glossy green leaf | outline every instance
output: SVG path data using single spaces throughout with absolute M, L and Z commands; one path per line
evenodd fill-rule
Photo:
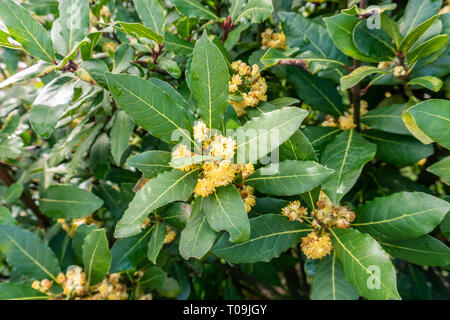
M 192 213 L 185 227 L 181 233 L 179 248 L 181 256 L 186 260 L 192 257 L 198 259 L 200 259 L 207 254 L 213 245 L 217 237 L 217 232 L 210 227 L 208 223 L 206 214 L 203 205 L 204 199 L 200 197 L 195 200 L 192 210 Z
M 243 9 L 239 11 L 237 17 L 232 21 L 239 21 L 243 17 L 247 17 L 252 23 L 258 23 L 263 21 L 269 17 L 272 13 L 273 9 L 272 0 L 249 0 L 247 4 Z M 234 9 L 236 11 L 239 6 L 233 4 L 235 6 Z M 238 2 L 240 1 L 235 1 Z M 233 14 L 232 17 L 233 19 Z
M 402 165 L 413 164 L 421 160 L 430 156 L 434 153 L 434 149 L 432 145 L 425 145 L 413 137 L 412 136 L 400 135 L 384 132 L 374 130 L 370 130 L 360 134 L 369 141 L 375 143 L 377 147 L 376 159 L 389 163 Z
M 366 298 L 375 300 L 388 299 L 392 299 L 396 300 L 401 299 L 397 291 L 396 274 L 393 266 L 388 256 L 383 250 L 381 246 L 369 235 L 361 233 L 354 229 L 331 229 L 333 244 L 337 257 L 341 262 L 342 267 L 345 273 L 346 279 L 356 290 L 358 294 Z
M 194 95 L 196 99 L 199 113 L 203 120 L 209 128 L 219 128 L 228 103 L 228 68 L 223 56 L 219 49 L 209 40 L 205 32 L 197 42 L 194 49 L 191 70 L 192 74 Z
M 113 73 L 121 73 L 128 69 L 131 65 L 131 63 L 134 59 L 134 49 L 128 44 L 124 43 L 119 46 L 114 53 L 113 62 L 114 64 Z
M 179 38 L 179 36 L 174 34 L 168 33 L 167 34 L 166 32 L 164 41 L 165 49 L 172 51 L 177 54 L 187 55 L 191 54 L 194 48 L 194 45 L 187 41 L 183 39 Z
M 16 43 L 14 43 L 12 38 L 11 35 L 6 32 L 2 30 L 0 30 L 0 46 L 2 47 L 6 47 L 8 48 L 21 50 L 21 46 Z
M 164 221 L 178 229 L 184 229 L 192 211 L 192 206 L 187 203 L 181 202 L 174 202 L 167 206 L 167 208 L 159 214 L 163 217 Z
M 400 49 L 404 51 L 408 49 L 426 32 L 433 24 L 439 17 L 439 15 L 436 15 L 426 20 L 409 32 L 405 39 L 403 40 L 401 44 Z
M 172 134 L 177 130 L 191 141 L 192 139 L 186 130 L 192 126 L 183 109 L 179 106 L 159 87 L 139 77 L 125 74 L 115 74 L 107 73 L 106 76 L 110 90 L 118 106 L 125 111 L 127 115 L 151 134 L 167 142 L 172 142 Z
M 25 284 L 10 282 L 4 282 L 0 284 L 0 300 L 45 300 L 50 299 L 48 295 L 39 291 L 32 289 L 29 284 Z
M 0 89 L 4 88 L 15 83 L 19 83 L 38 76 L 51 71 L 56 68 L 56 65 L 48 63 L 41 61 L 25 69 L 18 72 L 0 83 Z
M 321 111 L 327 114 L 338 115 L 343 115 L 343 110 L 342 99 L 334 84 L 330 81 L 311 74 L 298 68 L 292 67 L 287 67 L 287 74 L 289 82 L 293 87 L 299 98 L 303 100 L 314 109 Z
M 243 163 L 254 162 L 263 157 L 277 148 L 293 135 L 299 128 L 302 122 L 309 113 L 302 109 L 294 107 L 286 107 L 281 109 L 266 113 L 264 113 L 260 116 L 246 122 L 243 126 L 236 130 L 234 136 L 237 142 L 236 154 L 238 163 Z
M 374 129 L 387 132 L 406 135 L 411 134 L 405 126 L 402 120 L 402 113 L 405 108 L 405 104 L 392 104 L 394 105 L 380 107 L 376 109 L 371 110 L 366 114 L 361 116 L 361 122 L 365 124 Z
M 407 53 L 408 61 L 408 63 L 412 64 L 417 60 L 421 58 L 426 57 L 437 51 L 447 44 L 448 39 L 448 35 L 440 35 L 426 41 L 420 45 L 415 49 L 412 51 Z
M 422 23 L 438 13 L 442 5 L 442 0 L 410 0 L 407 4 L 404 15 L 400 23 L 400 31 L 403 36 L 407 36 L 418 26 Z
M 450 156 L 449 156 L 427 168 L 427 172 L 428 171 L 440 177 L 445 181 L 450 183 Z
M 147 256 L 149 260 L 150 261 L 154 264 L 156 264 L 157 259 L 160 252 L 164 244 L 164 240 L 167 232 L 165 224 L 160 222 L 156 224 L 152 231 L 150 235 L 150 238 L 148 243 L 148 247 Z
M 313 300 L 356 300 L 360 297 L 356 292 L 355 288 L 346 281 L 344 272 L 343 272 L 339 263 L 336 258 L 336 253 L 334 252 L 330 255 L 323 258 L 317 263 L 311 286 L 311 291 L 310 298 Z
M 336 171 L 322 183 L 322 188 L 334 203 L 337 205 L 344 195 L 351 189 L 358 179 L 364 165 L 374 158 L 376 151 L 376 145 L 368 142 L 359 134 L 353 130 L 348 130 L 341 133 L 331 142 L 327 144 L 321 156 L 321 164 Z
M 13 0 L 0 0 L 0 15 L 9 32 L 17 42 L 19 42 L 27 52 L 36 57 L 47 62 L 53 63 L 56 59 L 53 45 L 50 37 L 48 33 L 42 25 L 33 19 L 29 12 Z
M 443 81 L 440 79 L 436 77 L 432 76 L 425 76 L 421 77 L 415 78 L 409 81 L 408 82 L 409 85 L 414 86 L 420 86 L 428 89 L 434 92 L 439 92 L 443 85 Z
M 304 161 L 309 160 L 316 161 L 318 160 L 313 147 L 311 143 L 308 139 L 302 132 L 303 131 L 298 130 L 285 142 L 279 147 L 280 160 L 300 160 Z
M 160 35 L 164 35 L 165 30 L 165 18 L 163 9 L 158 0 L 135 0 L 134 2 L 136 9 L 136 11 L 144 25 Z
M 5 194 L 5 201 L 8 206 L 18 200 L 21 196 L 23 191 L 23 187 L 22 185 L 17 183 L 13 183 L 13 184 L 9 186 Z
M 307 228 L 299 222 L 291 222 L 285 217 L 279 214 L 266 214 L 264 215 L 250 219 L 251 227 L 251 235 L 249 240 L 239 243 L 233 243 L 228 241 L 228 237 L 225 233 L 215 245 L 212 251 L 218 257 L 232 263 L 253 263 L 262 261 L 267 262 L 289 249 L 295 247 L 304 235 L 312 230 Z
M 42 196 L 39 200 L 40 204 L 40 208 L 45 215 L 54 218 L 61 218 L 76 219 L 88 216 L 104 205 L 102 200 L 88 191 L 83 189 L 80 189 L 73 185 L 53 185 L 46 189 Z
M 41 89 L 33 103 L 29 116 L 30 122 L 33 129 L 38 135 L 45 139 L 49 138 L 55 128 L 57 123 L 60 119 L 73 99 L 74 89 L 76 82 L 74 78 L 69 76 L 63 76 L 56 78 Z
M 145 178 L 153 178 L 158 174 L 165 171 L 171 170 L 172 168 L 169 164 L 171 157 L 171 153 L 166 151 L 153 150 L 141 153 L 129 158 L 127 163 L 128 167 L 134 167 L 140 170 L 143 174 Z
M 100 229 L 95 225 L 89 225 L 83 224 L 76 228 L 72 238 L 72 248 L 76 258 L 81 262 L 83 261 L 83 246 L 85 238 L 92 232 L 92 231 Z
M 158 289 L 162 288 L 167 277 L 167 273 L 160 268 L 158 267 L 150 267 L 139 280 L 139 285 L 147 289 Z
M 201 4 L 200 1 L 196 0 L 173 0 L 173 4 L 176 6 L 177 10 L 181 12 L 184 15 L 190 17 L 195 17 L 207 19 L 218 20 L 218 18 L 212 11 Z
M 11 213 L 6 207 L 1 206 L 0 209 L 0 224 L 15 224 L 16 222 Z
M 203 202 L 203 209 L 206 214 L 207 220 L 212 229 L 218 232 L 225 229 L 230 235 L 230 242 L 242 242 L 247 240 L 250 235 L 250 224 L 245 207 L 238 190 L 232 185 L 227 186 L 218 188 L 216 192 L 205 198 Z
M 185 201 L 191 196 L 197 181 L 198 172 L 194 170 L 186 172 L 175 169 L 171 171 L 164 172 L 147 182 L 145 186 L 136 193 L 135 197 L 116 226 L 115 237 L 118 238 L 129 237 L 140 233 L 142 225 L 148 215 L 154 210 L 162 206 L 175 201 Z
M 110 71 L 109 70 L 106 64 L 103 60 L 93 59 L 89 60 L 85 60 L 79 65 L 79 69 L 75 72 L 79 77 L 85 81 L 93 82 L 96 83 L 103 88 L 108 89 L 107 82 L 105 77 L 105 73 Z
M 122 157 L 127 147 L 135 126 L 134 122 L 127 116 L 125 112 L 119 110 L 115 115 L 112 126 L 110 136 L 111 134 L 111 153 L 115 163 L 118 165 L 120 165 Z
M 296 195 L 310 191 L 318 186 L 328 177 L 334 172 L 334 170 L 328 169 L 313 161 L 306 161 L 286 160 L 279 163 L 279 168 L 277 173 L 272 175 L 268 175 L 264 173 L 264 168 L 259 169 L 245 180 L 245 184 L 252 186 L 259 192 L 271 195 L 284 196 L 289 196 Z
M 450 130 L 448 130 L 450 123 L 450 100 L 431 99 L 415 105 L 407 110 L 407 113 L 412 117 L 416 124 L 427 136 L 446 148 L 450 150 Z
M 19 272 L 31 278 L 40 280 L 45 278 L 55 280 L 60 271 L 58 261 L 53 251 L 46 245 L 33 233 L 14 225 L 6 224 L 0 224 L 0 252 L 6 256 L 9 265 Z
M 104 179 L 110 167 L 110 161 L 111 145 L 110 140 L 107 134 L 103 133 L 102 135 L 101 133 L 92 146 L 90 152 L 89 164 L 90 170 L 93 175 L 94 176 L 99 179 Z
M 147 27 L 140 23 L 139 23 L 138 23 L 117 22 L 117 23 L 121 28 L 122 31 L 134 37 L 148 39 L 148 40 L 152 40 L 160 44 L 162 43 L 164 38 L 160 35 L 155 32 L 151 29 Z
M 84 240 L 82 248 L 82 258 L 87 279 L 87 286 L 96 284 L 102 281 L 109 271 L 111 263 L 111 253 L 108 246 L 105 229 L 101 229 L 97 230 L 93 230 Z
M 445 244 L 433 237 L 428 235 L 425 235 L 418 238 L 399 241 L 393 241 L 379 242 L 390 255 L 418 265 L 431 266 L 440 266 L 445 267 L 450 264 L 450 249 Z
M 364 205 L 357 208 L 356 220 L 353 225 L 362 231 L 366 232 L 383 241 L 401 240 L 405 240 L 419 237 L 428 233 L 438 226 L 450 209 L 449 203 L 436 197 L 420 192 L 401 192 L 385 197 L 381 197 L 365 203 Z
M 369 29 L 369 27 L 366 20 L 361 20 L 363 21 L 358 22 L 353 31 L 353 39 L 354 43 L 358 50 L 364 54 L 373 58 L 379 61 L 392 60 L 395 56 L 396 50 L 392 43 L 392 41 L 385 31 L 382 29 Z
M 380 74 L 387 73 L 387 71 L 376 67 L 368 66 L 363 66 L 356 69 L 351 73 L 341 78 L 341 90 L 346 90 L 353 87 L 363 80 L 365 78 L 370 75 L 375 74 Z

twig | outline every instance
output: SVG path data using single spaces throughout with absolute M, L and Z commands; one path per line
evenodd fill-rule
M 306 71 L 308 71 L 307 69 L 307 65 L 305 61 L 306 60 L 298 59 L 282 59 L 284 60 L 279 60 L 278 64 L 281 65 L 287 65 L 297 67 L 302 69 Z
M 38 219 L 40 222 L 40 226 L 42 227 L 48 225 L 49 221 L 47 217 L 42 214 L 39 208 L 29 195 L 24 191 L 23 191 L 20 198 L 23 202 L 34 214 Z M 15 183 L 15 181 L 13 177 L 9 174 L 4 164 L 0 163 L 0 180 L 8 187 L 11 185 Z

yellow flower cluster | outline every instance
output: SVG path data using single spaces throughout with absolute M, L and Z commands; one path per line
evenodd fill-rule
M 207 156 L 216 157 L 218 160 L 207 160 L 200 164 L 189 164 L 177 169 L 189 171 L 195 168 L 200 169 L 200 177 L 194 190 L 196 196 L 206 197 L 216 191 L 216 187 L 226 186 L 232 182 L 239 173 L 244 179 L 249 175 L 254 172 L 253 164 L 233 164 L 232 161 L 234 157 L 236 146 L 236 141 L 232 138 L 216 134 L 209 140 L 209 132 L 204 123 L 199 120 L 194 127 L 194 137 L 197 141 L 202 143 L 203 148 L 202 153 Z M 184 145 L 179 145 L 172 154 L 172 159 L 178 159 L 191 157 L 195 155 Z
M 333 248 L 330 237 L 327 230 L 333 227 L 340 228 L 346 228 L 350 227 L 350 223 L 354 221 L 355 217 L 355 213 L 345 206 L 335 206 L 325 193 L 321 191 L 319 197 L 317 204 L 317 209 L 312 211 L 309 216 L 306 208 L 302 207 L 299 201 L 294 201 L 282 209 L 282 214 L 287 217 L 292 221 L 307 222 L 315 229 L 303 239 L 301 246 L 302 250 L 309 259 L 319 259 L 331 252 Z
M 284 50 L 287 49 L 286 41 L 286 37 L 284 33 L 282 32 L 278 33 L 274 33 L 272 29 L 268 28 L 261 34 L 261 47 L 262 49 L 266 49 L 271 48 Z
M 395 77 L 400 78 L 405 77 L 407 74 L 407 72 L 403 66 L 396 66 L 394 69 L 393 73 Z
M 61 224 L 62 228 L 62 229 L 68 233 L 70 237 L 74 237 L 73 236 L 75 232 L 78 227 L 84 224 L 88 225 L 92 225 L 92 224 L 96 225 L 100 227 L 103 226 L 101 222 L 95 220 L 91 214 L 90 216 L 78 219 L 72 219 L 70 223 L 70 227 L 69 225 L 65 219 L 59 218 L 57 219 L 57 223 Z
M 176 237 L 176 232 L 173 230 L 168 226 L 166 226 L 167 233 L 166 234 L 164 240 L 164 244 L 168 244 L 172 242 L 173 242 Z
M 326 255 L 330 254 L 333 249 L 332 243 L 329 234 L 325 233 L 324 235 L 320 236 L 315 233 L 316 232 L 312 232 L 302 239 L 301 248 L 304 253 L 308 259 L 320 259 Z
M 256 203 L 256 199 L 253 193 L 254 193 L 254 188 L 250 186 L 244 185 L 239 189 L 240 195 L 244 203 L 245 208 L 247 213 L 251 211 L 251 209 Z
M 32 284 L 32 288 L 49 295 L 50 299 L 57 300 L 75 299 L 78 300 L 126 300 L 128 297 L 127 289 L 126 285 L 120 283 L 120 273 L 112 274 L 108 276 L 100 283 L 89 288 L 86 279 L 86 275 L 79 266 L 70 266 L 65 274 L 61 273 L 57 276 L 56 281 L 61 286 L 63 290 L 62 294 L 56 295 L 50 292 L 53 282 L 47 279 L 40 281 L 35 280 Z
M 262 101 L 267 101 L 267 86 L 265 78 L 261 77 L 259 68 L 256 64 L 251 67 L 240 60 L 239 60 L 232 63 L 232 68 L 234 73 L 229 84 L 229 92 L 239 98 L 237 99 L 230 99 L 230 103 L 234 108 L 238 116 L 242 116 L 246 114 L 246 108 L 256 106 Z
M 353 108 L 352 109 L 351 107 L 350 112 L 344 112 L 344 115 L 339 117 L 337 120 L 332 116 L 331 115 L 327 115 L 324 122 L 322 122 L 321 126 L 326 127 L 339 127 L 343 130 L 348 130 L 356 128 L 356 124 L 354 123 Z M 366 101 L 362 100 L 360 106 L 360 115 L 365 115 L 368 111 L 368 105 Z

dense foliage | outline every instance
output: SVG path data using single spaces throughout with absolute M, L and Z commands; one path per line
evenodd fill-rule
M 450 225 L 448 187 L 450 180 L 450 107 L 449 4 L 439 0 L 377 1 L 221 0 L 0 0 L 0 271 L 0 299 L 322 299 L 445 299 L 449 297 L 448 269 Z

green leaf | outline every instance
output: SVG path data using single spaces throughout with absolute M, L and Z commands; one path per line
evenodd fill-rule
M 184 229 L 192 211 L 192 207 L 188 204 L 183 202 L 175 202 L 168 205 L 166 209 L 159 215 L 163 217 L 164 221 L 178 229 Z
M 147 27 L 140 23 L 133 23 L 121 22 L 122 21 L 116 23 L 122 28 L 118 30 L 120 30 L 135 38 L 142 38 L 155 41 L 159 44 L 163 43 L 164 38 L 160 35 L 155 32 L 151 29 Z
M 400 50 L 405 51 L 411 47 L 433 24 L 439 17 L 439 15 L 436 15 L 426 20 L 416 27 L 408 34 L 401 44 L 400 49 Z
M 141 126 L 151 134 L 167 142 L 172 142 L 172 134 L 177 130 L 182 134 L 190 141 L 193 141 L 187 130 L 191 128 L 191 124 L 184 110 L 178 105 L 159 87 L 139 77 L 131 75 L 106 73 L 106 76 L 110 90 L 119 107 L 124 110 L 129 117 L 136 123 Z
M 0 209 L 0 224 L 16 224 L 16 220 L 13 217 L 10 211 L 5 207 L 1 206 Z
M 375 74 L 383 74 L 388 72 L 388 71 L 381 69 L 376 68 L 378 67 L 367 66 L 363 66 L 356 69 L 351 73 L 350 74 L 343 77 L 342 76 L 340 80 L 341 86 L 341 90 L 346 90 L 353 87 L 363 80 L 365 78 L 370 75 Z
M 348 130 L 341 133 L 331 142 L 327 144 L 321 156 L 321 164 L 336 171 L 323 182 L 322 188 L 334 203 L 337 205 L 342 198 L 354 185 L 358 179 L 364 165 L 375 157 L 376 149 L 376 145 L 368 142 L 364 139 L 355 130 Z
M 0 137 L 0 148 L 1 152 L 0 155 L 0 160 L 3 160 L 9 158 L 13 158 L 20 155 L 22 152 L 23 142 L 20 137 L 16 137 L 12 136 L 13 137 L 8 137 L 4 138 Z
M 411 133 L 408 130 L 405 126 L 402 120 L 402 113 L 405 108 L 405 104 L 394 104 L 389 106 L 385 106 L 371 110 L 366 114 L 361 116 L 361 122 L 365 124 L 374 129 L 375 129 L 392 133 L 407 135 Z
M 150 238 L 148 243 L 148 247 L 147 256 L 149 260 L 150 261 L 154 264 L 156 264 L 157 259 L 160 252 L 164 244 L 164 240 L 167 232 L 165 224 L 160 222 L 156 224 L 152 231 L 150 235 Z
M 135 0 L 134 2 L 136 9 L 136 11 L 144 25 L 160 35 L 164 35 L 165 29 L 165 17 L 163 9 L 158 0 Z
M 175 54 L 186 55 L 186 56 L 191 54 L 194 48 L 194 45 L 187 41 L 183 39 L 179 38 L 179 36 L 174 34 L 168 33 L 167 34 L 166 32 L 164 41 L 165 49 L 166 49 L 175 53 Z
M 6 256 L 8 262 L 14 269 L 23 274 L 32 278 L 41 280 L 45 278 L 55 280 L 57 275 L 61 272 L 57 259 L 53 251 L 46 245 L 34 234 L 17 226 L 8 224 L 0 224 L 0 252 Z
M 227 186 L 218 188 L 216 192 L 204 199 L 203 204 L 203 209 L 206 213 L 207 220 L 212 229 L 218 232 L 225 229 L 230 235 L 230 242 L 242 242 L 247 240 L 250 235 L 250 224 L 245 207 L 238 190 L 232 185 Z
M 170 76 L 176 79 L 178 79 L 180 78 L 182 73 L 180 68 L 177 62 L 173 60 L 164 58 L 163 58 L 159 60 L 158 64 L 161 69 L 166 71 Z
M 442 5 L 442 0 L 410 0 L 407 4 L 404 15 L 400 23 L 400 31 L 403 36 L 409 35 L 415 28 L 428 19 L 437 14 L 440 9 Z
M 177 10 L 185 16 L 190 17 L 194 17 L 207 19 L 218 20 L 219 18 L 212 11 L 205 7 L 197 0 L 172 0 L 173 4 L 176 6 Z
M 331 255 L 323 258 L 317 263 L 311 286 L 311 291 L 310 298 L 313 300 L 356 300 L 360 297 L 356 292 L 355 288 L 345 280 L 345 275 L 341 268 L 339 263 L 336 258 L 336 252 L 334 251 Z
M 0 89 L 1 89 L 13 84 L 18 83 L 34 78 L 51 71 L 56 68 L 56 65 L 41 61 L 23 70 L 16 73 L 0 83 Z
M 278 173 L 271 175 L 264 174 L 264 168 L 259 169 L 245 180 L 245 184 L 252 186 L 259 192 L 271 195 L 284 196 L 291 196 L 296 195 L 310 191 L 318 186 L 329 176 L 334 172 L 334 170 L 328 169 L 313 161 L 306 161 L 286 160 L 279 163 Z
M 32 289 L 30 284 L 26 284 L 7 282 L 3 282 L 5 283 L 0 283 L 0 300 L 44 300 L 49 299 L 48 295 L 39 291 Z
M 237 140 L 237 146 L 236 151 L 238 163 L 244 163 L 253 162 L 263 157 L 277 148 L 293 135 L 299 128 L 302 122 L 309 113 L 305 110 L 295 107 L 287 107 L 267 113 L 264 113 L 260 116 L 246 122 L 243 126 L 236 130 L 234 136 Z
M 408 109 L 406 113 L 411 116 L 415 123 L 427 136 L 446 148 L 450 150 L 450 130 L 448 130 L 450 123 L 450 100 L 431 99 L 415 105 Z
M 78 219 L 79 218 L 85 217 L 93 213 L 103 205 L 103 201 L 99 198 L 86 190 L 77 188 L 76 186 L 70 185 L 53 185 L 46 189 L 39 201 L 42 212 L 49 217 L 56 218 Z
M 368 25 L 366 20 L 362 20 L 358 22 L 353 31 L 353 40 L 355 45 L 360 52 L 367 56 L 370 56 L 378 61 L 382 61 L 391 60 L 395 57 L 396 51 L 395 47 L 393 46 L 392 41 L 385 31 L 382 29 L 369 29 Z
M 421 236 L 422 237 L 400 241 L 393 241 L 379 242 L 390 255 L 418 265 L 431 266 L 440 266 L 445 267 L 450 264 L 450 249 L 445 244 L 433 237 L 428 235 Z
M 198 170 L 193 170 L 189 172 L 185 172 L 175 169 L 171 171 L 161 173 L 157 177 L 150 180 L 143 188 L 138 191 L 116 227 L 115 236 L 117 238 L 129 237 L 140 233 L 142 225 L 149 213 L 158 208 L 174 201 L 185 201 L 191 196 L 197 182 Z
M 53 45 L 50 36 L 42 25 L 35 21 L 28 11 L 12 0 L 0 0 L 0 15 L 9 32 L 14 38 L 18 42 L 23 46 L 24 50 L 28 52 L 31 55 L 47 62 L 53 63 L 56 59 Z
M 193 89 L 200 115 L 209 128 L 219 128 L 228 103 L 228 68 L 224 58 L 220 51 L 208 38 L 206 31 L 196 43 L 193 54 L 191 69 L 193 84 Z
M 59 27 L 54 30 L 55 27 L 52 28 L 52 35 L 57 52 L 63 55 L 70 53 L 75 48 L 75 44 L 83 40 L 89 31 L 89 0 L 61 0 L 58 7 L 59 13 L 59 18 L 53 23 Z M 54 32 L 58 33 L 55 39 Z
M 109 71 L 109 70 L 106 64 L 103 60 L 93 59 L 89 60 L 85 60 L 79 65 L 79 69 L 74 73 L 85 81 L 92 82 L 96 83 L 103 88 L 108 89 L 107 82 L 104 74 Z
M 251 235 L 248 241 L 237 243 L 228 242 L 228 237 L 225 233 L 215 245 L 212 251 L 215 255 L 231 263 L 253 263 L 262 261 L 267 262 L 276 257 L 287 250 L 296 246 L 303 235 L 312 229 L 307 229 L 299 221 L 292 222 L 282 215 L 276 214 L 263 214 L 265 215 L 250 219 L 251 227 Z
M 217 232 L 210 227 L 208 223 L 206 214 L 203 207 L 204 198 L 199 197 L 195 201 L 192 209 L 192 213 L 184 229 L 182 230 L 180 239 L 179 250 L 182 257 L 187 260 L 192 257 L 198 259 L 200 259 L 209 252 L 217 237 Z
M 103 32 L 92 32 L 94 33 L 90 33 L 87 37 L 90 41 L 90 42 L 80 48 L 81 55 L 83 60 L 87 60 L 92 59 L 92 53 L 94 48 L 97 44 L 101 37 L 102 33 Z
M 365 138 L 377 145 L 376 159 L 389 163 L 402 165 L 413 164 L 422 159 L 427 158 L 434 153 L 434 149 L 432 145 L 425 145 L 413 137 L 412 136 L 400 135 L 384 132 L 374 130 L 370 130 L 360 134 Z
M 76 228 L 76 229 L 73 235 L 72 242 L 72 248 L 76 258 L 81 262 L 83 261 L 83 249 L 82 249 L 84 242 L 85 239 L 92 231 L 100 229 L 95 225 L 89 225 L 83 224 Z
M 0 30 L 0 46 L 3 47 L 20 50 L 22 49 L 21 46 L 17 45 L 17 44 L 10 41 L 10 37 L 12 39 L 11 35 L 6 32 L 2 30 Z
M 90 152 L 89 164 L 90 170 L 93 176 L 101 180 L 105 178 L 108 171 L 110 167 L 110 155 L 111 151 L 110 148 L 111 146 L 109 138 L 107 134 L 103 133 L 97 138 L 95 142 L 92 146 Z
M 30 122 L 33 129 L 39 136 L 45 139 L 49 138 L 55 128 L 57 123 L 65 112 L 67 108 L 72 101 L 74 93 L 74 87 L 76 83 L 75 78 L 68 76 L 61 76 L 53 80 L 41 89 L 33 103 L 29 116 Z
M 111 153 L 115 163 L 120 166 L 122 157 L 124 153 L 128 146 L 128 144 L 133 132 L 135 124 L 123 111 L 119 110 L 119 111 L 115 113 L 110 135 L 111 135 Z
M 353 31 L 355 27 L 360 21 L 357 17 L 342 13 L 333 16 L 324 18 L 324 19 L 328 32 L 337 48 L 346 54 L 351 57 L 362 61 L 371 62 L 376 62 L 377 59 L 366 55 L 359 51 L 355 44 L 353 40 Z
M 450 183 L 450 156 L 449 156 L 427 168 L 426 170 L 440 177 L 445 181 L 449 183 Z
M 386 32 L 391 39 L 392 39 L 396 49 L 400 50 L 400 46 L 403 40 L 403 38 L 400 32 L 400 27 L 398 23 L 393 20 L 385 13 L 384 12 L 381 16 L 381 25 L 382 29 Z
M 280 156 L 280 160 L 300 160 L 304 161 L 309 160 L 316 161 L 318 160 L 313 147 L 311 143 L 301 130 L 297 130 L 289 139 L 280 146 L 279 150 Z
M 419 59 L 430 55 L 436 52 L 440 49 L 447 44 L 448 39 L 448 35 L 439 35 L 435 37 L 426 41 L 410 52 L 407 52 L 408 63 L 412 65 Z
M 292 67 L 287 67 L 287 75 L 289 82 L 296 92 L 299 98 L 303 100 L 314 109 L 321 111 L 327 114 L 331 114 L 337 116 L 343 114 L 343 110 L 342 99 L 334 84 L 329 80 L 318 77 L 298 68 Z
M 127 167 L 134 167 L 140 170 L 145 178 L 153 178 L 158 174 L 167 171 L 172 170 L 172 168 L 169 164 L 171 157 L 171 153 L 166 151 L 154 150 L 141 153 L 129 158 L 127 162 Z
M 87 277 L 87 287 L 94 285 L 102 281 L 108 273 L 111 263 L 111 253 L 109 249 L 105 229 L 101 229 L 97 230 L 93 230 L 84 240 L 82 248 L 82 258 L 84 266 L 84 271 Z
M 380 245 L 369 235 L 361 233 L 354 229 L 330 229 L 337 258 L 340 260 L 347 280 L 350 284 L 354 286 L 358 294 L 366 298 L 375 300 L 388 299 L 401 299 L 397 291 L 396 276 L 393 266 L 389 258 Z
M 123 271 L 127 271 L 135 267 L 139 267 L 143 263 L 148 264 L 147 255 L 150 233 L 153 229 L 149 228 L 138 235 L 131 237 L 119 239 L 115 242 L 111 249 L 112 260 L 111 263 L 110 273 L 114 273 Z
M 10 205 L 16 201 L 21 197 L 23 191 L 23 187 L 22 185 L 17 183 L 13 183 L 13 184 L 9 186 L 5 194 L 5 201 L 7 205 Z
M 139 280 L 139 285 L 147 289 L 158 289 L 162 288 L 167 278 L 167 273 L 158 267 L 150 267 Z
M 385 197 L 377 198 L 357 208 L 356 222 L 352 225 L 364 232 L 366 232 L 383 241 L 405 240 L 419 237 L 428 233 L 438 226 L 450 209 L 449 203 L 436 197 L 420 192 L 401 192 Z
M 20 123 L 20 116 L 18 112 L 18 110 L 13 110 L 15 111 L 10 112 L 6 118 L 3 122 L 3 124 L 0 128 L 0 135 L 4 135 L 8 136 L 14 133 L 18 127 Z
M 114 53 L 113 61 L 114 63 L 113 73 L 120 73 L 126 70 L 131 66 L 131 62 L 134 60 L 134 51 L 133 47 L 126 43 L 124 43 L 119 46 Z
M 423 87 L 428 89 L 434 92 L 439 92 L 443 85 L 443 81 L 440 79 L 436 77 L 432 76 L 425 76 L 421 77 L 415 78 L 412 80 L 408 81 L 408 84 L 412 86 L 415 85 Z
M 273 9 L 272 0 L 249 0 L 246 6 L 240 11 L 235 19 L 233 19 L 233 15 L 237 14 L 232 14 L 232 17 L 233 21 L 239 21 L 242 17 L 246 17 L 253 23 L 258 23 L 262 22 L 269 17 L 272 13 Z M 239 6 L 239 5 L 235 3 L 232 9 L 236 10 Z M 235 1 L 238 2 L 240 1 Z

